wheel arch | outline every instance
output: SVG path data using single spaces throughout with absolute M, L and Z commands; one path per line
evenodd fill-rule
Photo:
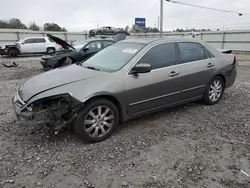
M 20 52 L 18 48 L 14 47 L 9 47 L 8 50 L 8 55 L 10 52 L 11 51 L 13 50 L 16 51 L 19 56 L 20 54 Z
M 56 52 L 56 48 L 52 46 L 50 46 L 46 48 L 46 52 L 48 52 L 49 49 L 54 49 Z
M 224 86 L 226 86 L 226 79 L 224 75 L 223 74 L 219 74 L 214 77 L 212 78 L 218 77 L 222 78 L 223 82 L 224 82 Z
M 119 115 L 119 122 L 122 123 L 124 119 L 122 106 L 119 100 L 115 97 L 111 95 L 107 94 L 100 94 L 102 95 L 97 95 L 90 98 L 83 103 L 86 104 L 94 100 L 101 99 L 105 99 L 110 101 L 117 107 Z

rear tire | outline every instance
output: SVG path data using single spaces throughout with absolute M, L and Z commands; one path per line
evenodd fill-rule
M 47 48 L 46 52 L 47 54 L 51 54 L 56 52 L 55 48 L 49 47 L 51 48 Z
M 18 55 L 18 50 L 14 49 L 10 49 L 8 52 L 9 57 L 12 58 L 19 56 Z
M 82 139 L 88 142 L 99 142 L 104 140 L 111 136 L 114 131 L 119 123 L 119 113 L 117 108 L 111 101 L 104 99 L 95 99 L 97 100 L 93 100 L 88 103 L 84 107 L 79 113 L 72 125 L 73 130 L 74 134 L 75 134 Z
M 225 82 L 224 81 L 221 77 L 217 76 L 210 81 L 206 89 L 203 97 L 203 101 L 208 105 L 213 105 L 218 103 L 221 99 L 224 93 L 225 86 Z

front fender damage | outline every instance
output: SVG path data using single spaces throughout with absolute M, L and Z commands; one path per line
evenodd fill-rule
M 76 118 L 79 111 L 82 108 L 83 104 L 69 95 L 63 95 L 61 96 L 57 96 L 49 97 L 37 100 L 27 107 L 26 108 L 22 113 L 30 113 L 33 115 L 29 116 L 30 121 L 31 120 L 36 121 L 41 121 L 47 124 L 47 125 L 51 130 L 55 131 L 59 131 L 63 128 L 69 125 Z

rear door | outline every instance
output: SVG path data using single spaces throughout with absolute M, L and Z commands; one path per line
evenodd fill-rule
M 38 52 L 36 53 L 42 52 L 46 52 L 46 48 L 45 50 L 46 46 L 46 42 L 45 38 L 35 38 L 34 48 L 34 52 Z
M 216 72 L 218 65 L 217 67 L 216 61 L 214 55 L 205 48 L 202 44 L 194 42 L 178 42 L 178 45 L 180 61 L 182 74 L 182 84 L 181 88 L 182 94 L 180 99 L 185 100 L 202 96 L 209 81 L 215 76 Z
M 153 110 L 173 104 L 180 100 L 181 80 L 181 71 L 180 66 L 176 62 L 176 55 L 174 45 L 173 43 L 165 43 L 161 44 L 158 44 L 147 51 L 139 60 L 137 64 L 143 63 L 147 63 L 152 65 L 152 71 L 148 73 L 141 74 L 135 75 L 127 75 L 126 85 L 127 91 L 127 103 L 129 111 L 129 115 L 135 115 L 149 111 Z

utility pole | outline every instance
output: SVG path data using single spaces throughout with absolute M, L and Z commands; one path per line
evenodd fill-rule
M 162 39 L 163 27 L 163 0 L 159 0 L 161 1 L 160 4 L 160 36 Z
M 160 17 L 158 15 L 158 27 L 157 27 L 159 31 L 160 29 Z

